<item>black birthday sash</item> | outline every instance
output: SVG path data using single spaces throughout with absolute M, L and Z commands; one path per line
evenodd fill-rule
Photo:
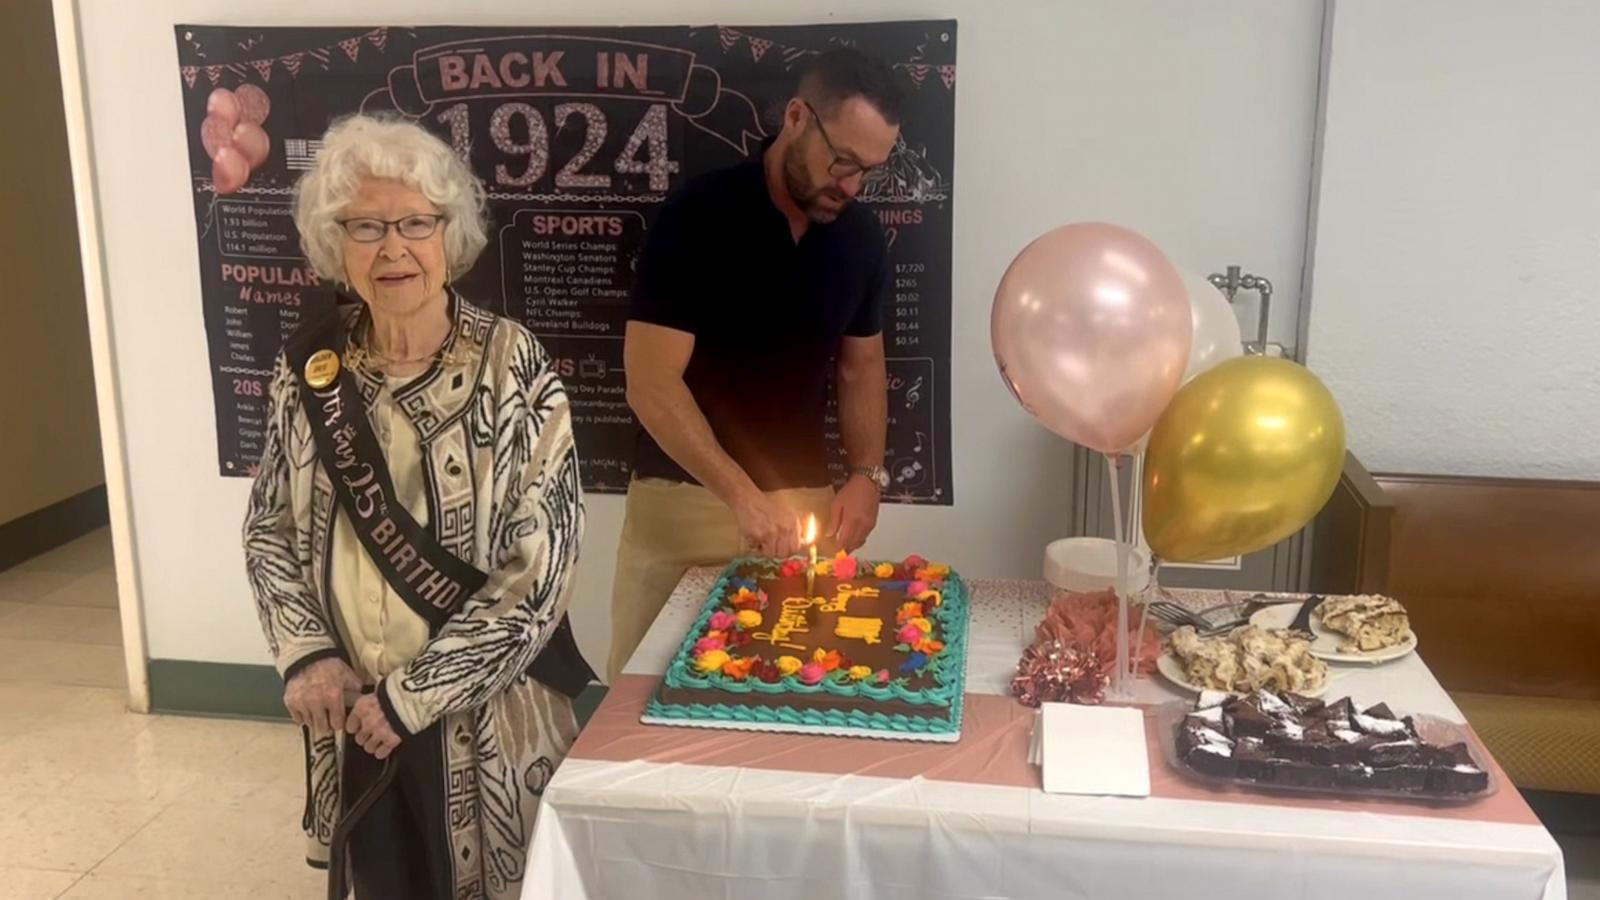
M 346 346 L 346 331 L 337 307 L 333 313 L 301 332 L 286 347 L 287 360 L 297 374 L 303 404 L 319 458 L 332 483 L 334 495 L 375 567 L 408 607 L 428 623 L 430 634 L 435 634 L 458 608 L 485 585 L 489 575 L 446 550 L 428 529 L 417 522 L 397 495 L 385 458 L 373 432 L 362 393 L 353 373 L 340 362 L 339 352 Z M 569 697 L 576 697 L 595 675 L 579 651 L 568 620 L 564 615 L 555 633 L 528 670 L 531 676 Z

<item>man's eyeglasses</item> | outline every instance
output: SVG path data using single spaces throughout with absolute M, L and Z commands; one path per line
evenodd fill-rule
M 421 240 L 432 236 L 440 223 L 447 218 L 441 214 L 417 214 L 394 220 L 383 220 L 375 218 L 361 217 L 339 220 L 338 223 L 352 240 L 361 243 L 375 243 L 383 240 L 392 226 L 401 237 L 410 240 Z
M 884 163 L 869 166 L 841 155 L 827 133 L 820 116 L 810 102 L 802 100 L 806 107 L 810 112 L 827 149 L 832 156 L 828 171 L 831 176 L 838 179 L 848 178 L 857 175 L 867 175 L 882 167 Z

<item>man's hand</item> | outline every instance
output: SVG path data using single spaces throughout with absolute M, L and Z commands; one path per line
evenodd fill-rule
M 328 658 L 311 663 L 294 675 L 285 686 L 284 704 L 295 724 L 312 729 L 316 736 L 331 734 L 345 727 L 346 722 L 344 698 L 346 690 L 359 691 L 363 685 L 344 659 Z
M 830 522 L 827 535 L 833 538 L 846 553 L 851 553 L 864 544 L 876 524 L 880 500 L 877 486 L 863 475 L 852 475 L 837 492 L 831 504 Z
M 375 694 L 363 694 L 351 710 L 346 726 L 346 731 L 353 735 L 356 743 L 377 759 L 383 760 L 401 744 L 401 738 L 393 729 L 384 714 Z
M 800 550 L 800 530 L 798 521 L 792 511 L 763 493 L 753 492 L 749 498 L 736 504 L 733 508 L 743 542 L 751 551 L 763 556 L 781 558 L 794 555 Z

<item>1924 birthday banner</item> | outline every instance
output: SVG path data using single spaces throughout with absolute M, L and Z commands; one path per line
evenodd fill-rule
M 952 504 L 949 381 L 956 22 L 908 22 L 768 27 L 492 28 L 433 27 L 299 28 L 176 25 L 195 208 L 204 315 L 212 369 L 221 474 L 250 475 L 262 451 L 267 380 L 284 339 L 316 311 L 318 281 L 301 254 L 290 207 L 294 181 L 311 165 L 329 122 L 353 111 L 404 115 L 450 142 L 488 187 L 492 238 L 481 259 L 455 282 L 468 300 L 524 323 L 548 349 L 570 394 L 586 490 L 625 491 L 636 424 L 623 396 L 622 341 L 637 254 L 663 200 L 683 179 L 748 157 L 773 133 L 807 56 L 845 44 L 890 62 L 910 101 L 891 163 L 868 180 L 860 198 L 884 224 L 896 273 L 884 320 L 890 383 L 888 459 L 893 482 L 887 499 L 908 503 Z M 830 409 L 828 427 L 843 478 L 836 417 Z

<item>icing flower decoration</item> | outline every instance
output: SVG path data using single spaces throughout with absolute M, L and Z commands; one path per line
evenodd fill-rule
M 814 685 L 819 683 L 823 678 L 826 673 L 822 666 L 816 663 L 808 663 L 799 669 L 797 675 L 798 680 L 803 684 L 808 685 Z
M 933 632 L 933 627 L 931 623 L 927 618 L 918 616 L 909 620 L 909 624 L 914 625 L 925 634 Z
M 751 643 L 753 639 L 750 633 L 744 630 L 735 630 L 727 641 L 727 646 L 736 648 L 745 646 Z
M 908 601 L 900 606 L 896 614 L 896 625 L 903 625 L 915 618 L 922 616 L 924 612 L 922 604 L 914 601 Z
M 817 576 L 827 576 L 831 573 L 832 560 L 820 559 L 812 569 L 813 574 Z
M 759 627 L 762 622 L 762 616 L 760 612 L 752 609 L 742 609 L 737 612 L 735 616 L 735 621 L 738 627 L 742 629 L 751 629 Z
M 837 649 L 824 652 L 820 647 L 813 652 L 812 662 L 822 667 L 825 672 L 831 672 L 841 667 L 843 660 Z
M 833 573 L 838 579 L 845 580 L 852 579 L 856 576 L 858 564 L 854 558 L 846 555 L 841 549 L 833 561 Z
M 916 595 L 919 600 L 928 603 L 936 607 L 942 604 L 942 598 L 939 592 L 934 590 L 928 590 Z
M 903 674 L 912 674 L 917 672 L 927 665 L 928 661 L 928 657 L 924 654 L 919 652 L 913 652 L 899 668 L 899 672 Z
M 891 678 L 890 674 L 887 669 L 879 669 L 873 677 L 876 682 L 881 685 L 889 682 Z
M 708 624 L 711 631 L 725 631 L 731 628 L 735 621 L 734 615 L 724 610 L 719 610 L 710 617 Z
M 693 646 L 693 651 L 696 655 L 723 650 L 726 645 L 725 641 L 721 636 L 713 637 L 709 636 L 699 639 Z
M 799 658 L 789 655 L 779 656 L 775 663 L 775 665 L 780 674 L 787 676 L 794 674 L 802 668 L 803 664 Z
M 720 671 L 724 665 L 730 661 L 729 655 L 721 650 L 711 650 L 697 656 L 694 661 L 694 665 L 700 672 L 708 674 Z
M 865 680 L 873 675 L 873 670 L 867 666 L 856 665 L 849 668 L 847 672 L 849 678 L 853 681 L 861 681 Z
M 776 665 L 758 658 L 752 668 L 751 675 L 761 682 L 772 684 L 778 683 L 783 676 Z
M 940 581 L 949 574 L 949 566 L 944 564 L 931 563 L 923 567 L 914 571 L 915 577 L 920 580 L 933 581 Z
M 804 560 L 797 558 L 788 558 L 779 567 L 779 575 L 786 578 L 793 577 L 803 574 L 806 568 L 806 564 Z
M 914 572 L 926 566 L 928 562 L 925 558 L 919 555 L 913 554 L 906 557 L 902 564 L 902 568 L 908 572 Z
M 893 564 L 885 562 L 877 565 L 873 570 L 873 574 L 876 578 L 887 580 L 893 577 L 895 570 Z
M 907 622 L 897 633 L 896 638 L 898 642 L 909 645 L 913 645 L 922 640 L 924 636 L 924 632 L 915 625 Z
M 729 585 L 738 593 L 754 592 L 756 589 L 756 583 L 748 578 L 741 577 L 728 580 Z
M 943 642 L 929 638 L 925 638 L 913 645 L 913 650 L 922 653 L 931 657 L 941 651 L 944 647 Z
M 929 590 L 926 581 L 916 580 L 911 582 L 907 585 L 905 593 L 910 597 L 919 598 Z
M 745 681 L 756 664 L 756 658 L 744 658 L 742 659 L 731 659 L 722 666 L 721 670 L 723 675 L 737 681 Z
M 735 610 L 760 610 L 766 607 L 766 595 L 762 592 L 758 592 L 742 588 L 728 601 Z

